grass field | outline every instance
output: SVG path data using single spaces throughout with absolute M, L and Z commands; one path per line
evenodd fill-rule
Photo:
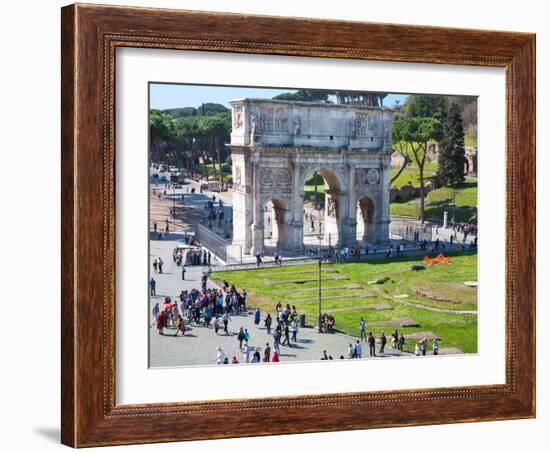
M 444 187 L 433 190 L 426 196 L 425 218 L 442 221 L 444 210 L 449 211 L 450 219 L 454 218 L 458 222 L 469 222 L 477 213 L 477 181 L 469 179 L 464 183 L 453 188 Z M 406 202 L 395 202 L 390 205 L 390 215 L 407 216 L 417 218 L 420 210 L 420 199 L 413 199 Z
M 475 353 L 477 349 L 477 314 L 470 312 L 477 311 L 477 289 L 465 286 L 464 281 L 477 281 L 477 254 L 460 254 L 453 256 L 451 265 L 436 265 L 421 271 L 410 271 L 410 265 L 421 263 L 421 258 L 383 259 L 366 263 L 334 264 L 323 264 L 322 283 L 322 312 L 329 312 L 336 318 L 336 330 L 354 336 L 359 336 L 359 319 L 364 316 L 368 326 L 367 330 L 379 335 L 382 329 L 388 335 L 396 329 L 405 334 L 421 332 L 431 332 L 441 337 L 441 348 L 457 348 L 466 353 Z M 214 272 L 212 278 L 219 283 L 225 280 L 239 288 L 246 288 L 249 295 L 249 305 L 274 314 L 276 302 L 296 306 L 299 313 L 305 313 L 308 325 L 316 325 L 318 309 L 318 265 L 306 265 L 227 272 Z M 414 320 L 419 326 L 401 327 L 392 322 L 406 317 Z M 383 284 L 368 285 L 368 281 L 385 278 L 390 278 Z M 414 340 L 407 340 L 404 350 L 413 351 Z
M 223 177 L 224 183 L 228 183 L 232 181 L 232 166 L 226 163 L 222 163 Z M 220 179 L 214 177 L 215 172 L 214 171 L 214 164 L 210 163 L 206 165 L 209 177 L 209 180 L 214 180 L 218 181 Z M 204 169 L 205 165 L 201 164 L 195 164 L 195 171 L 201 175 L 204 173 Z M 216 164 L 216 175 L 219 170 L 219 166 L 220 165 Z
M 418 168 L 415 163 L 410 163 L 400 175 L 392 184 L 391 186 L 396 188 L 400 188 L 410 182 L 414 187 L 419 186 L 419 173 Z M 425 179 L 435 176 L 438 167 L 437 163 L 431 162 L 426 162 L 424 169 L 424 175 Z M 391 178 L 393 178 L 398 171 L 398 169 L 391 169 Z

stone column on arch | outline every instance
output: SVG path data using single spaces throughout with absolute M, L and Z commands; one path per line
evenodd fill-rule
M 348 163 L 345 168 L 345 172 L 346 174 L 344 182 L 347 186 L 347 190 L 343 196 L 343 203 L 342 208 L 343 216 L 341 220 L 341 224 L 342 238 L 341 245 L 345 247 L 352 247 L 356 244 L 357 228 L 357 214 L 355 185 L 355 165 Z
M 252 216 L 253 209 L 251 192 L 252 180 L 252 170 L 250 164 L 248 151 L 244 148 L 232 147 L 232 166 L 234 185 L 234 191 L 232 196 L 233 206 L 232 222 L 233 228 L 233 233 L 232 242 L 234 246 L 241 247 L 243 255 L 249 254 L 252 245 L 251 226 L 253 221 Z
M 251 243 L 250 254 L 255 255 L 262 254 L 263 250 L 264 234 L 264 218 L 261 206 L 260 186 L 261 182 L 260 173 L 260 166 L 258 160 L 258 155 L 253 155 L 251 160 L 252 180 L 251 198 L 252 200 L 252 225 L 250 226 L 251 234 Z
M 391 220 L 390 213 L 390 180 L 391 176 L 390 165 L 390 154 L 387 154 L 382 157 L 382 161 L 380 167 L 380 189 L 375 204 L 376 207 L 374 224 L 375 230 L 375 241 L 379 243 L 388 243 L 390 239 L 390 224 Z
M 291 154 L 287 156 L 290 162 L 289 170 L 291 174 L 291 190 L 289 202 L 285 215 L 284 224 L 285 231 L 284 244 L 284 248 L 287 253 L 296 255 L 302 253 L 303 245 L 303 218 L 304 200 L 303 173 L 304 169 L 302 166 L 300 153 L 296 152 L 296 148 L 291 148 Z

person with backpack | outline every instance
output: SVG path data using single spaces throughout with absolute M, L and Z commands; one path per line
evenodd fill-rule
M 237 339 L 239 342 L 239 349 L 242 349 L 242 344 L 245 339 L 245 335 L 243 329 L 243 327 L 240 327 L 237 337 Z

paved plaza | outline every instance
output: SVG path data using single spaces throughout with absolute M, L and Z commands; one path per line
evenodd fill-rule
M 260 349 L 261 355 L 267 342 L 273 350 L 273 339 L 266 331 L 262 321 L 256 327 L 251 314 L 233 315 L 229 324 L 229 334 L 225 334 L 222 329 L 217 336 L 212 328 L 186 324 L 186 335 L 174 337 L 175 329 L 165 329 L 165 336 L 159 336 L 151 314 L 149 319 L 150 325 L 150 348 L 149 363 L 150 367 L 201 365 L 214 365 L 216 361 L 216 348 L 222 346 L 229 360 L 235 355 L 239 362 L 243 363 L 243 351 L 238 348 L 237 332 L 241 326 L 249 330 L 251 337 L 249 345 Z M 151 240 L 150 245 L 150 259 L 161 257 L 165 263 L 162 274 L 151 273 L 157 283 L 156 289 L 157 295 L 149 299 L 149 313 L 157 302 L 162 304 L 165 296 L 170 296 L 179 301 L 178 295 L 182 290 L 200 288 L 202 273 L 208 270 L 208 266 L 186 266 L 185 280 L 181 280 L 181 268 L 172 261 L 172 250 L 181 242 L 170 240 Z M 335 359 L 339 359 L 341 355 L 346 356 L 348 345 L 358 339 L 341 334 L 319 334 L 315 328 L 301 328 L 298 333 L 298 342 L 292 343 L 292 347 L 281 346 L 280 362 L 294 361 L 317 360 L 321 358 L 324 350 Z M 400 354 L 388 347 L 384 356 L 394 356 Z M 368 355 L 368 346 L 363 342 L 363 356 Z M 207 287 L 216 288 L 210 280 Z M 253 299 L 248 301 L 253 305 Z

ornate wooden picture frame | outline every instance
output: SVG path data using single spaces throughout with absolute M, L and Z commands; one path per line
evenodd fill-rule
M 535 38 L 534 34 L 288 18 L 167 10 L 84 5 L 74 5 L 62 8 L 62 418 L 62 443 L 77 447 L 267 435 L 492 420 L 535 417 Z M 506 242 L 506 383 L 501 385 L 315 395 L 310 396 L 133 405 L 115 404 L 115 179 L 115 50 L 121 47 L 207 51 L 349 59 L 486 66 L 506 68 Z M 213 422 L 224 426 L 223 430 L 207 428 Z

